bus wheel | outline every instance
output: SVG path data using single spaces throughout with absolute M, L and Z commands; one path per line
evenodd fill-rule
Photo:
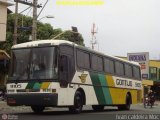
M 31 106 L 32 110 L 36 113 L 40 113 L 44 111 L 43 110 L 46 108 L 43 106 Z
M 118 108 L 120 110 L 130 110 L 131 102 L 131 98 L 127 93 L 126 100 L 126 104 L 124 105 L 119 105 Z
M 69 107 L 69 110 L 70 112 L 78 114 L 79 113 L 82 111 L 83 103 L 83 97 L 81 93 L 82 92 L 77 91 L 75 94 L 74 101 L 74 105 Z
M 104 106 L 102 105 L 92 105 L 93 110 L 96 111 L 103 111 L 104 110 Z

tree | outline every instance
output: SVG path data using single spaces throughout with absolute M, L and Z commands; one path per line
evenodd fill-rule
M 32 18 L 28 16 L 25 16 L 21 14 L 19 14 L 18 17 L 18 29 L 17 31 L 18 35 L 17 40 L 17 44 L 20 43 L 28 42 L 29 41 L 29 37 L 31 34 Z M 11 46 L 13 45 L 13 41 L 14 27 L 14 18 L 15 14 L 9 14 L 7 17 L 7 26 L 6 41 L 0 44 L 0 49 L 2 49 L 6 51 L 8 52 L 6 53 L 10 53 Z M 38 21 L 37 26 L 37 39 L 49 39 L 53 33 L 53 27 L 49 24 L 48 23 L 44 24 Z M 28 29 L 23 29 L 26 28 Z
M 73 32 L 69 30 L 65 31 L 63 31 L 60 29 L 54 29 L 53 32 L 54 30 L 54 35 L 51 36 L 53 39 L 55 36 L 56 38 L 54 39 L 67 40 L 73 42 L 77 43 L 75 44 L 83 45 L 84 47 L 84 42 L 83 44 L 84 40 L 81 34 L 78 34 Z M 75 35 L 76 34 L 78 35 Z M 59 37 L 57 37 L 56 36 L 57 36 Z
M 58 28 L 59 29 L 54 29 L 53 32 L 52 36 L 51 34 L 51 39 L 55 37 L 59 34 L 63 32 L 62 29 Z
M 40 22 L 38 22 L 37 27 L 38 28 L 37 33 L 37 39 L 45 40 L 46 39 L 50 39 L 50 38 L 54 31 L 53 32 L 53 28 L 50 24 L 46 23 L 44 24 Z
M 63 34 L 56 39 L 58 39 L 71 41 L 81 45 L 84 45 L 83 42 L 84 41 L 82 36 L 83 35 L 79 34 L 79 40 L 76 40 L 73 33 L 70 31 L 65 31 L 67 32 L 61 31 L 63 30 L 59 28 L 57 29 L 53 29 L 53 28 L 50 24 L 46 23 L 45 24 L 41 22 L 38 21 L 37 24 L 37 40 L 39 39 L 43 40 L 48 39 L 50 39 L 54 37 L 59 34 L 64 32 L 64 34 Z M 31 35 L 32 17 L 27 16 L 20 14 L 18 14 L 18 29 L 17 31 L 18 35 L 17 40 L 17 44 L 27 42 L 29 41 L 29 36 Z M 6 51 L 8 53 L 10 53 L 11 46 L 13 45 L 13 41 L 14 27 L 14 22 L 15 14 L 8 14 L 7 19 L 7 26 L 6 41 L 0 44 L 0 49 L 2 49 Z

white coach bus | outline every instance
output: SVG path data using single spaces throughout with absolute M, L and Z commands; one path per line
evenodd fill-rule
M 135 104 L 141 101 L 141 88 L 142 88 L 140 67 L 139 64 L 111 56 L 103 54 L 68 41 L 60 40 L 39 40 L 15 45 L 12 47 L 11 60 L 10 74 L 7 83 L 7 104 L 11 106 L 21 106 L 19 105 L 31 106 L 32 110 L 37 113 L 41 112 L 47 107 L 68 107 L 70 112 L 77 113 L 81 113 L 83 105 L 92 105 L 93 110 L 103 110 L 105 106 L 117 106 L 121 110 L 129 110 L 131 104 Z

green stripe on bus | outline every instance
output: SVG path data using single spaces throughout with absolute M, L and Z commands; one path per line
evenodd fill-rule
M 40 89 L 41 88 L 41 84 L 39 83 L 35 83 L 33 87 L 33 89 Z
M 94 88 L 99 105 L 100 104 L 112 104 L 112 99 L 108 86 L 107 88 L 108 84 L 106 78 L 106 76 L 102 74 L 92 73 L 90 73 L 91 79 L 94 86 Z
M 29 82 L 26 87 L 26 89 L 32 89 L 35 83 L 36 82 Z
M 108 87 L 104 87 L 109 85 L 108 84 L 106 80 L 106 76 L 101 74 L 97 75 L 99 76 L 99 79 L 101 83 L 101 86 L 103 86 L 102 89 L 105 99 L 105 103 L 108 104 L 112 104 L 112 100 L 110 92 Z
M 106 104 L 105 99 L 105 95 L 104 97 L 102 86 L 101 88 L 101 83 L 99 77 L 97 73 L 90 73 L 91 79 L 93 84 L 97 99 L 99 104 Z

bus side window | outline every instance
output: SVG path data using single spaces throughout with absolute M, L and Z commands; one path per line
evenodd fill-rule
M 67 56 L 63 55 L 60 57 L 60 64 L 59 62 L 60 69 L 60 73 L 59 77 L 60 81 L 61 85 L 60 83 L 61 87 L 67 87 L 68 83 L 68 60 Z

